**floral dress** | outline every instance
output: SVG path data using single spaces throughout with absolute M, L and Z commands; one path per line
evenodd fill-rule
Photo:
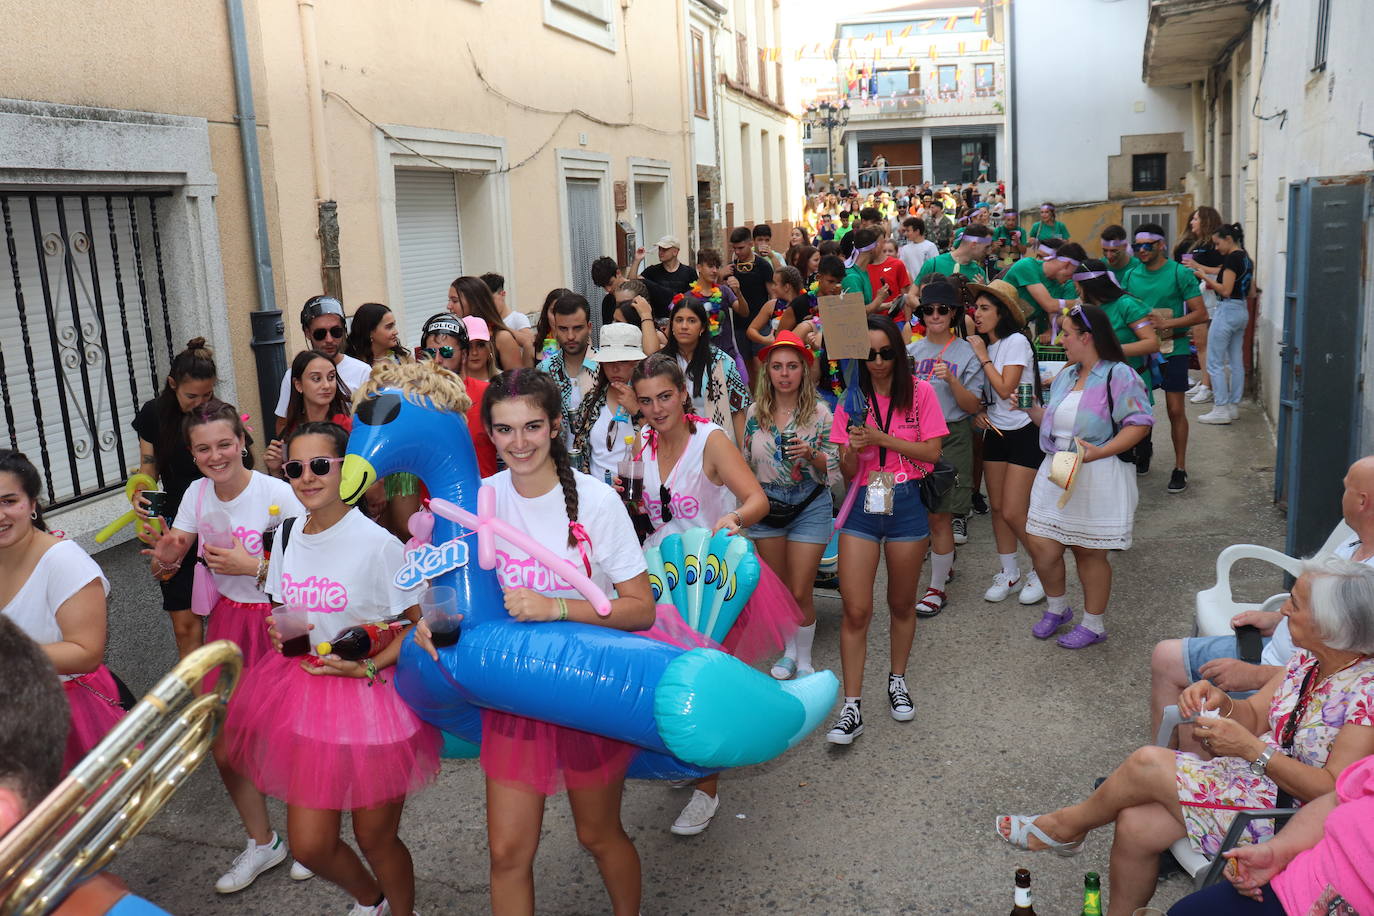
M 1236 810 L 1275 807 L 1278 786 L 1268 776 L 1255 776 L 1249 769 L 1249 761 L 1236 757 L 1221 757 L 1206 761 L 1191 753 L 1176 752 L 1176 781 L 1190 845 L 1205 855 L 1216 856 Z M 1291 757 L 1314 768 L 1324 766 L 1336 735 L 1344 725 L 1374 725 L 1374 658 L 1366 658 L 1310 687 L 1311 695 L 1296 728 Z M 1271 701 L 1268 732 L 1260 738 L 1281 753 L 1279 739 L 1299 703 L 1303 682 L 1318 659 L 1301 648 L 1289 662 L 1284 678 Z M 1240 842 L 1261 842 L 1274 834 L 1272 821 L 1252 821 Z
M 744 456 L 762 486 L 790 487 L 809 479 L 813 483 L 833 488 L 841 482 L 837 445 L 830 441 L 829 434 L 833 419 L 831 409 L 822 401 L 817 401 L 810 423 L 790 423 L 785 429 L 794 433 L 799 440 L 826 456 L 826 469 L 823 475 L 811 463 L 787 458 L 783 451 L 782 431 L 775 431 L 770 422 L 768 430 L 762 428 L 755 409 L 750 411 L 745 427 Z

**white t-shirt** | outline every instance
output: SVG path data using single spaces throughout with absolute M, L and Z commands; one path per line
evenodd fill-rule
M 109 583 L 98 564 L 75 542 L 62 540 L 52 546 L 42 555 L 30 576 L 0 613 L 11 620 L 39 645 L 62 642 L 61 628 L 55 619 L 59 607 L 92 581 L 99 581 L 107 596 L 109 592 Z
M 627 412 L 614 410 L 607 404 L 602 406 L 589 434 L 591 478 L 604 482 L 607 470 L 613 476 L 618 475 L 618 462 L 629 457 L 630 447 L 625 441 L 625 436 L 634 434 L 633 422 Z M 607 448 L 605 441 L 609 430 L 612 444 Z
M 914 282 L 923 264 L 940 253 L 936 244 L 928 239 L 924 239 L 918 243 L 907 242 L 898 248 L 898 255 L 907 269 L 909 275 Z
M 1273 633 L 1270 642 L 1264 647 L 1259 664 L 1280 667 L 1286 666 L 1296 650 L 1289 628 L 1288 617 L 1283 617 Z M 1333 552 L 1334 556 L 1350 559 L 1362 544 L 1357 538 L 1336 548 Z M 1374 555 L 1361 562 L 1374 567 Z
M 590 540 L 591 580 L 610 597 L 614 597 L 613 583 L 628 580 L 647 570 L 645 558 L 627 511 L 616 492 L 602 482 L 574 470 L 578 499 L 578 517 Z M 547 493 L 535 498 L 522 497 L 515 489 L 507 469 L 483 481 L 496 490 L 496 515 L 506 522 L 538 539 L 558 555 L 586 572 L 580 552 L 566 543 L 569 522 L 561 486 L 556 485 Z M 574 588 L 520 548 L 498 539 L 496 548 L 498 577 L 504 589 L 527 588 L 548 596 L 582 598 Z
M 280 531 L 269 565 L 265 589 L 275 603 L 309 611 L 311 646 L 331 639 L 346 628 L 399 615 L 418 602 L 422 584 L 408 590 L 395 586 L 394 577 L 405 561 L 402 542 L 354 508 L 326 531 L 310 534 L 304 531 L 309 516 L 302 515 L 294 521 L 284 550 Z
M 345 354 L 336 365 L 336 374 L 348 391 L 350 397 L 370 378 L 371 368 L 367 363 Z M 281 383 L 279 400 L 275 409 L 275 416 L 285 419 L 292 389 L 289 365 Z
M 513 310 L 503 317 L 503 321 L 507 328 L 512 331 L 518 331 L 532 327 L 529 317 L 523 313 L 518 311 Z
M 1024 334 L 1014 333 L 1007 337 L 996 341 L 988 349 L 988 358 L 999 373 L 1008 365 L 1017 365 L 1024 367 L 1020 379 L 1021 383 L 1032 381 L 1033 354 L 1030 342 Z M 1032 421 L 1027 411 L 1015 409 L 1015 392 L 1008 398 L 999 397 L 989 379 L 986 390 L 987 397 L 993 399 L 987 411 L 989 420 L 1002 431 L 1019 429 Z
M 202 478 L 190 484 L 180 506 L 172 527 L 193 534 L 199 534 L 199 518 L 215 510 L 225 513 L 229 517 L 231 531 L 252 557 L 262 556 L 262 535 L 272 521 L 269 507 L 276 504 L 280 510 L 278 521 L 304 514 L 304 508 L 299 502 L 289 484 L 282 480 L 252 470 L 249 483 L 239 495 L 227 502 L 221 501 L 215 493 L 213 483 L 207 478 Z M 230 600 L 243 603 L 266 603 L 267 595 L 257 588 L 256 575 L 225 575 L 214 573 L 219 593 Z M 182 562 L 194 562 L 195 558 L 189 554 Z

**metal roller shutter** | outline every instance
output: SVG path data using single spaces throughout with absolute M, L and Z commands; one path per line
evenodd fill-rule
M 463 270 L 455 176 L 450 172 L 436 170 L 398 169 L 395 174 L 397 232 L 399 242 L 403 303 L 389 303 L 399 315 L 403 347 L 418 347 L 421 328 L 428 317 L 447 308 L 447 290 L 455 278 L 463 274 Z
M 570 262 L 569 266 L 570 288 L 586 297 L 590 306 L 593 329 L 595 334 L 594 343 L 599 342 L 601 311 L 600 305 L 605 293 L 593 283 L 590 270 L 592 262 L 604 254 L 602 234 L 601 195 L 601 183 L 591 179 L 567 179 Z

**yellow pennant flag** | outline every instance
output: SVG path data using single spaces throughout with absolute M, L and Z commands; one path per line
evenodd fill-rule
M 966 43 L 963 41 L 958 41 L 958 54 L 962 56 L 965 54 L 966 48 Z
M 943 27 L 943 30 L 948 31 L 954 31 L 956 27 L 958 16 L 956 15 L 951 15 L 946 21 Z
M 927 20 L 920 23 L 920 27 L 921 31 L 929 31 L 935 24 L 936 20 Z
M 929 48 L 929 56 L 932 61 L 938 58 L 938 50 L 936 45 L 931 44 Z
M 892 46 L 894 42 L 892 30 L 888 29 L 885 33 L 885 41 L 887 46 Z
M 900 37 L 905 38 L 909 37 L 913 27 L 910 23 L 899 33 Z
M 917 67 L 916 59 L 914 57 L 909 59 L 909 71 L 916 71 Z
M 987 52 L 990 50 L 991 40 L 986 38 L 980 42 L 980 52 Z
M 980 26 L 982 17 L 982 11 L 981 7 L 974 10 L 973 19 L 973 23 Z

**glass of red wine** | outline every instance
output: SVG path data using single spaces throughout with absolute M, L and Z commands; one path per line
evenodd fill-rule
M 457 591 L 451 586 L 430 586 L 421 594 L 420 603 L 422 615 L 430 630 L 433 644 L 437 648 L 451 646 L 457 643 L 460 635 L 460 617 L 457 607 Z
M 272 615 L 273 625 L 277 631 L 282 644 L 282 654 L 287 657 L 296 657 L 308 654 L 311 648 L 309 631 L 308 611 L 303 608 L 283 606 L 275 609 Z

